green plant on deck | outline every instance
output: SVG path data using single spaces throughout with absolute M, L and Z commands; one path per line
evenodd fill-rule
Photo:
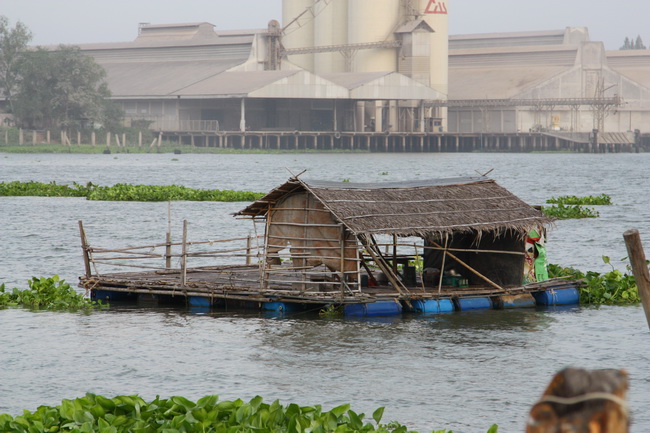
M 605 273 L 601 273 L 590 271 L 584 273 L 573 268 L 565 268 L 551 264 L 549 267 L 549 275 L 551 278 L 568 277 L 575 279 L 583 279 L 585 284 L 580 289 L 580 300 L 581 304 L 594 305 L 615 305 L 638 304 L 640 301 L 638 290 L 634 277 L 631 273 L 630 266 L 627 264 L 627 272 L 623 273 L 612 266 L 612 270 Z M 608 256 L 602 256 L 603 261 L 611 266 L 610 259 Z
M 599 216 L 599 212 L 590 208 L 585 208 L 580 205 L 569 205 L 559 204 L 555 206 L 543 206 L 542 211 L 546 216 L 561 219 L 572 219 L 591 218 L 595 218 Z
M 194 402 L 178 395 L 165 399 L 157 397 L 149 403 L 136 395 L 109 398 L 89 393 L 83 397 L 72 400 L 63 400 L 60 406 L 41 406 L 34 412 L 25 410 L 22 415 L 14 417 L 7 414 L 0 415 L 0 431 L 7 433 L 53 432 L 62 431 L 85 433 L 177 433 L 235 433 L 244 432 L 279 433 L 409 433 L 407 427 L 396 422 L 381 424 L 384 408 L 377 409 L 372 415 L 373 422 L 367 422 L 364 413 L 358 414 L 351 409 L 349 404 L 344 404 L 324 412 L 320 405 L 310 406 L 300 406 L 296 404 L 282 405 L 276 400 L 270 404 L 264 403 L 262 397 L 257 396 L 246 403 L 240 399 L 232 401 L 220 401 L 216 395 L 206 396 Z M 492 426 L 487 433 L 497 433 L 496 426 Z M 452 433 L 445 430 L 439 430 L 434 433 Z
M 601 194 L 597 196 L 585 196 L 581 197 L 575 196 L 565 196 L 553 197 L 550 199 L 546 200 L 546 204 L 577 205 L 611 205 L 611 197 L 606 194 Z
M 8 292 L 4 284 L 0 285 L 0 308 L 13 307 L 23 307 L 35 310 L 76 311 L 81 311 L 88 312 L 103 307 L 101 302 L 92 301 L 77 292 L 68 284 L 57 275 L 48 278 L 42 277 L 41 278 L 33 277 L 28 283 L 30 289 L 20 290 L 15 287 L 12 291 Z

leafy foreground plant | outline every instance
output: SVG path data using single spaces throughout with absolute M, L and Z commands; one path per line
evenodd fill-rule
M 636 304 L 640 302 L 640 299 L 637 285 L 629 265 L 627 267 L 627 272 L 623 273 L 612 266 L 612 271 L 601 273 L 590 271 L 584 273 L 573 268 L 549 264 L 549 277 L 553 278 L 564 277 L 569 277 L 573 279 L 584 279 L 585 285 L 580 288 L 580 300 L 581 304 L 592 305 L 617 305 Z M 603 255 L 603 261 L 611 265 L 609 257 Z
M 5 284 L 0 285 L 0 308 L 16 306 L 39 310 L 72 311 L 90 311 L 104 306 L 99 302 L 93 301 L 76 292 L 72 287 L 63 280 L 60 280 L 58 274 L 48 278 L 42 277 L 40 278 L 34 277 L 28 283 L 30 289 L 22 290 L 15 288 L 10 292 L 6 292 Z
M 277 401 L 267 405 L 259 395 L 246 403 L 240 399 L 233 401 L 218 401 L 218 395 L 205 396 L 195 403 L 183 397 L 178 396 L 146 402 L 138 396 L 118 396 L 109 398 L 89 393 L 84 397 L 73 400 L 63 400 L 60 406 L 41 406 L 33 413 L 26 410 L 22 415 L 14 417 L 7 414 L 0 415 L 0 431 L 10 433 L 54 432 L 61 431 L 80 433 L 131 433 L 195 433 L 231 433 L 248 432 L 271 433 L 324 433 L 328 432 L 343 433 L 407 433 L 407 427 L 395 422 L 384 425 L 380 423 L 385 408 L 378 408 L 372 415 L 375 424 L 364 421 L 364 413 L 358 414 L 351 410 L 349 403 L 325 412 L 318 406 L 300 406 L 293 404 L 284 407 Z M 494 424 L 487 433 L 497 433 L 498 427 Z M 434 433 L 452 433 L 445 430 L 439 430 Z
M 75 183 L 71 186 L 65 185 L 59 185 L 54 182 L 47 184 L 36 182 L 24 182 L 15 181 L 7 183 L 0 182 L 0 196 L 33 196 L 56 197 L 85 197 L 89 200 L 118 201 L 168 201 L 172 200 L 199 201 L 219 201 L 224 202 L 247 201 L 254 201 L 265 194 L 246 191 L 222 190 L 207 190 L 195 189 L 174 185 L 164 186 L 117 184 L 113 186 L 98 186 L 89 182 L 84 186 Z
M 597 196 L 586 196 L 582 197 L 574 196 L 560 196 L 556 198 L 554 197 L 545 201 L 548 204 L 575 205 L 611 205 L 611 197 L 605 194 L 601 194 Z

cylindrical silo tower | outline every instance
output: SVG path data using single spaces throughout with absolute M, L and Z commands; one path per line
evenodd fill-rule
M 430 79 L 429 86 L 439 91 L 444 95 L 448 95 L 448 22 L 449 0 L 419 0 L 419 4 L 421 16 L 434 31 L 431 35 L 430 52 Z M 431 117 L 442 120 L 440 125 L 434 125 L 434 131 L 440 128 L 447 129 L 447 111 L 446 107 L 440 107 L 436 113 L 432 113 Z
M 349 0 L 348 5 L 348 44 L 356 44 L 395 40 L 394 32 L 400 21 L 400 0 Z M 373 49 L 365 49 L 357 51 L 353 58 L 351 72 L 397 71 L 397 62 L 395 48 L 377 48 Z
M 304 13 L 307 8 L 313 5 L 313 0 L 283 0 L 282 13 L 282 24 L 283 28 L 289 26 L 283 35 L 282 42 L 285 48 L 302 48 L 314 46 L 314 21 L 312 13 Z M 313 54 L 290 55 L 288 60 L 293 63 L 309 71 L 314 71 L 314 58 Z M 292 22 L 297 18 L 298 21 Z M 299 18 L 301 14 L 304 14 Z
M 314 28 L 314 46 L 321 47 L 321 46 L 344 45 L 348 43 L 348 0 L 334 0 L 325 5 L 316 6 Z M 344 72 L 346 63 L 344 55 L 338 51 L 314 54 L 314 70 L 317 74 L 321 73 Z
M 430 87 L 435 89 L 446 95 L 448 92 L 448 6 L 449 0 L 419 0 L 421 16 L 434 31 L 431 35 L 430 76 Z

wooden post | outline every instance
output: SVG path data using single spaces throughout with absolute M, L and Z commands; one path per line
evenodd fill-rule
M 109 132 L 107 132 L 106 137 L 106 146 L 109 147 L 110 147 L 111 139 L 111 133 Z
M 171 201 L 168 201 L 168 224 L 166 236 L 165 264 L 166 269 L 171 269 L 172 243 L 171 226 Z
M 91 145 L 94 146 L 96 145 L 96 135 L 95 131 L 92 131 L 91 134 Z
M 51 142 L 51 134 L 50 130 L 47 130 L 46 135 L 47 139 L 46 137 L 47 144 L 50 144 Z
M 127 143 L 126 142 L 126 135 L 124 132 L 122 135 L 122 143 L 123 147 L 126 147 Z
M 634 276 L 637 284 L 639 295 L 641 299 L 646 317 L 647 322 L 650 328 L 650 275 L 645 255 L 638 230 L 633 229 L 625 232 L 623 236 L 625 241 Z
M 187 255 L 187 220 L 183 220 L 183 239 L 182 244 L 181 267 L 181 287 L 184 287 L 186 283 L 186 275 L 187 271 L 186 267 Z
M 77 131 L 77 145 L 81 145 L 81 132 L 79 131 Z
M 83 251 L 83 257 L 85 269 L 85 274 L 87 278 L 91 278 L 91 270 L 89 252 L 89 248 L 84 230 L 82 221 L 80 219 L 78 222 L 80 234 L 82 251 Z
M 606 369 L 589 371 L 575 368 L 568 368 L 556 374 L 538 402 L 533 405 L 526 426 L 526 433 L 543 433 L 574 432 L 597 433 L 601 432 L 614 433 L 629 433 L 628 405 L 626 401 L 626 394 L 628 386 L 627 373 L 623 370 Z
M 142 131 L 139 131 L 138 134 L 138 147 L 142 147 Z
M 21 145 L 21 147 L 24 143 L 24 132 L 22 128 L 20 128 L 19 131 L 19 145 Z
M 33 130 L 32 133 L 32 145 L 36 145 L 37 143 L 37 134 L 36 130 Z
M 246 265 L 250 265 L 252 261 L 251 258 L 251 251 L 252 241 L 251 234 L 249 233 L 247 238 L 246 251 Z

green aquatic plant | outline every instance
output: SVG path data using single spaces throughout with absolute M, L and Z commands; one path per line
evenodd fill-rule
M 582 197 L 574 196 L 565 196 L 553 197 L 550 199 L 546 200 L 546 204 L 577 205 L 612 205 L 611 197 L 606 194 L 601 194 L 597 196 L 586 196 Z
M 39 278 L 35 277 L 28 281 L 29 289 L 21 290 L 15 288 L 8 292 L 4 284 L 0 285 L 0 308 L 13 307 L 22 307 L 37 310 L 72 311 L 89 311 L 103 307 L 103 303 L 90 300 L 79 293 L 57 275 L 50 277 L 43 277 Z
M 627 272 L 622 272 L 616 269 L 612 265 L 612 270 L 604 273 L 600 273 L 592 271 L 584 272 L 568 267 L 563 267 L 553 264 L 549 264 L 549 278 L 558 278 L 562 277 L 576 279 L 582 279 L 585 283 L 580 289 L 580 303 L 588 305 L 615 305 L 638 304 L 640 300 L 638 289 L 635 279 L 631 272 L 630 265 L 626 267 Z M 609 256 L 603 256 L 603 262 L 611 265 Z
M 343 316 L 343 305 L 338 305 L 331 304 L 326 306 L 319 310 L 319 316 L 323 318 L 337 318 Z
M 270 404 L 263 402 L 262 397 L 257 396 L 248 402 L 239 399 L 232 401 L 220 401 L 217 395 L 206 396 L 195 402 L 180 396 L 175 396 L 165 399 L 158 397 L 148 403 L 137 395 L 109 397 L 88 393 L 83 397 L 72 400 L 63 400 L 59 406 L 41 406 L 34 412 L 26 410 L 16 417 L 6 414 L 0 415 L 0 431 L 7 433 L 54 432 L 63 431 L 85 433 L 177 433 L 233 433 L 244 432 L 279 433 L 410 433 L 406 426 L 394 421 L 387 424 L 381 424 L 384 408 L 379 408 L 372 413 L 372 421 L 367 421 L 365 414 L 353 412 L 348 403 L 323 412 L 321 405 L 301 406 L 295 404 L 282 405 L 276 400 Z M 497 428 L 494 424 L 487 433 L 497 433 Z M 438 430 L 433 433 L 452 433 L 447 430 Z
M 29 182 L 11 181 L 13 182 L 0 182 L 0 196 L 31 196 L 54 197 L 85 197 L 93 187 L 92 183 L 88 183 L 85 187 L 74 182 L 72 186 L 63 184 L 58 184 L 55 182 L 45 183 L 29 181 Z
M 543 206 L 542 211 L 546 216 L 559 219 L 572 219 L 591 218 L 595 218 L 599 216 L 599 212 L 590 208 L 585 208 L 580 205 L 569 205 L 559 204 L 555 206 Z
M 15 182 L 0 183 L 0 196 L 33 196 L 56 197 L 85 197 L 89 200 L 118 201 L 168 201 L 172 200 L 233 202 L 240 201 L 254 201 L 265 194 L 246 191 L 222 190 L 210 190 L 195 189 L 174 185 L 163 186 L 145 185 L 118 184 L 111 186 L 98 186 L 89 182 L 84 186 L 75 183 L 71 186 L 67 185 L 59 185 L 53 182 L 48 184 L 37 182 Z
M 110 187 L 99 186 L 94 188 L 89 194 L 87 198 L 91 200 L 114 201 L 174 201 L 178 200 L 193 201 L 219 201 L 224 202 L 247 201 L 253 201 L 261 197 L 264 194 L 244 191 L 222 190 L 206 190 L 194 189 L 175 185 L 163 186 L 143 185 L 117 184 Z

